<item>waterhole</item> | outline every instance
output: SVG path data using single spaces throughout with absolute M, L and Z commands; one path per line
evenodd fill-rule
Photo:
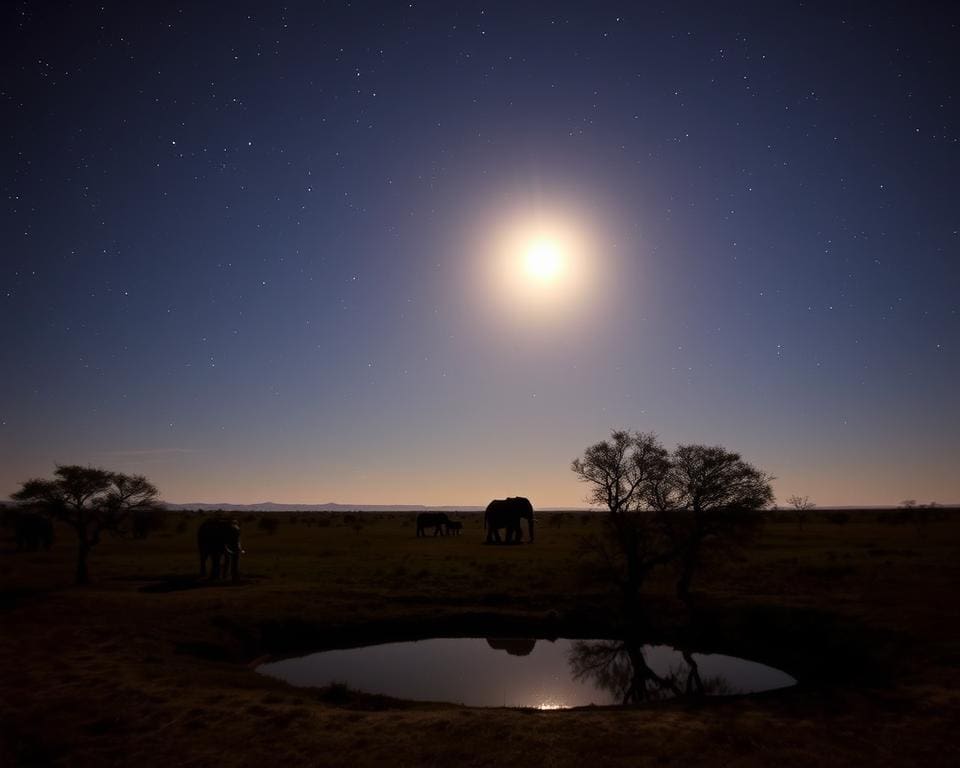
M 525 707 L 543 709 L 632 704 L 678 698 L 757 693 L 792 686 L 797 680 L 779 669 L 733 656 L 692 652 L 663 645 L 645 645 L 616 640 L 493 638 L 438 638 L 326 651 L 261 665 L 257 671 L 299 686 L 321 687 L 341 683 L 357 691 L 419 701 L 449 702 L 481 707 Z

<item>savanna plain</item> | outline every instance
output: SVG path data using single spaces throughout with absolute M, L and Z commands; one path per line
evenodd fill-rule
M 463 536 L 416 538 L 413 513 L 257 513 L 241 515 L 245 553 L 237 584 L 199 579 L 195 534 L 204 514 L 169 511 L 161 529 L 140 540 L 105 539 L 90 556 L 91 585 L 73 586 L 75 538 L 62 526 L 50 551 L 16 552 L 10 530 L 0 545 L 0 765 L 264 766 L 269 765 L 415 766 L 586 765 L 956 765 L 960 699 L 960 509 L 940 509 L 924 522 L 884 510 L 812 511 L 801 526 L 789 512 L 771 512 L 758 534 L 735 550 L 716 551 L 697 573 L 690 605 L 675 601 L 670 573 L 654 574 L 641 595 L 659 640 L 752 659 L 790 672 L 799 685 L 763 694 L 572 710 L 488 709 L 390 699 L 346 687 L 296 688 L 254 671 L 265 660 L 378 642 L 442 636 L 606 637 L 615 634 L 618 597 L 593 567 L 586 541 L 599 531 L 603 515 L 579 512 L 539 513 L 535 544 L 484 547 L 481 515 L 462 513 Z

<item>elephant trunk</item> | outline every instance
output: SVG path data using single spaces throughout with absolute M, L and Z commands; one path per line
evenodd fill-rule
M 534 518 L 532 514 L 528 519 L 528 527 L 529 539 L 531 543 L 534 541 Z

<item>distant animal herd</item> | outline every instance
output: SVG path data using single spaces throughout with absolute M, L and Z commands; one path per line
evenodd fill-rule
M 200 576 L 207 577 L 209 564 L 209 578 L 214 581 L 230 576 L 235 582 L 239 576 L 239 559 L 243 551 L 241 543 L 241 527 L 239 521 L 217 518 L 204 520 L 197 531 L 197 546 L 200 559 Z M 529 543 L 534 542 L 534 510 L 530 500 L 521 496 L 492 500 L 484 512 L 483 525 L 486 532 L 484 544 L 519 544 L 523 542 L 522 521 L 526 520 Z M 53 540 L 53 527 L 49 518 L 33 513 L 21 513 L 15 520 L 17 550 L 24 551 L 49 549 Z M 463 522 L 452 519 L 444 512 L 422 512 L 416 516 L 416 537 L 459 536 L 463 533 Z
M 239 575 L 239 558 L 243 551 L 240 539 L 240 524 L 238 520 L 210 519 L 203 522 L 198 530 L 197 543 L 200 559 L 200 576 L 208 576 L 207 564 L 210 563 L 209 578 L 215 580 L 229 576 L 236 582 Z M 510 497 L 491 501 L 484 513 L 485 544 L 519 544 L 523 542 L 522 521 L 527 521 L 529 543 L 534 541 L 534 509 L 529 499 L 522 497 Z M 446 512 L 422 512 L 416 516 L 416 537 L 459 536 L 463 533 L 463 522 L 451 519 Z
M 484 513 L 485 544 L 522 543 L 523 539 L 521 521 L 527 519 L 529 540 L 532 544 L 534 537 L 534 511 L 529 499 L 522 497 L 510 497 L 491 501 Z M 460 536 L 464 528 L 461 521 L 453 520 L 444 512 L 424 512 L 418 514 L 416 520 L 416 537 L 439 536 Z M 499 531 L 505 531 L 502 539 Z

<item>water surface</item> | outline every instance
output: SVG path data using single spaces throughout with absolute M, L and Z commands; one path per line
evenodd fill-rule
M 756 662 L 726 655 L 693 653 L 662 645 L 639 645 L 617 640 L 594 640 L 506 638 L 439 638 L 322 652 L 261 665 L 258 671 L 299 686 L 323 686 L 341 682 L 356 690 L 411 700 L 452 702 L 473 706 L 501 706 L 552 709 L 578 706 L 635 703 L 673 698 L 751 693 L 792 686 L 797 680 L 784 672 Z

